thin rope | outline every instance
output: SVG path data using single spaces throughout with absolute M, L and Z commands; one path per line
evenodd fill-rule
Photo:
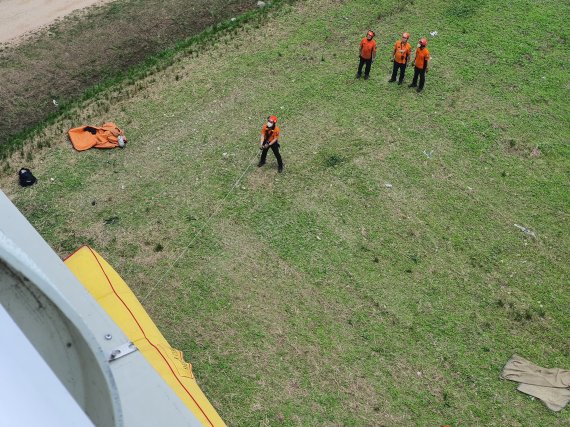
M 195 234 L 188 244 L 178 255 L 170 265 L 167 270 L 154 284 L 149 291 L 146 296 L 141 299 L 142 302 L 146 301 L 166 276 L 171 272 L 175 265 L 186 253 L 197 238 L 209 224 L 213 218 L 219 211 L 221 206 L 233 191 L 239 184 L 257 158 L 258 154 L 256 153 L 252 158 L 243 172 L 234 183 L 221 201 L 220 201 L 215 209 L 205 222 Z

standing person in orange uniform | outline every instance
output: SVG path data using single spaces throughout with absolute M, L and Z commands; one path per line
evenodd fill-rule
M 400 71 L 400 76 L 398 81 L 398 85 L 401 85 L 404 79 L 406 67 L 409 59 L 411 56 L 411 45 L 407 42 L 410 36 L 408 32 L 404 32 L 401 40 L 396 41 L 394 47 L 392 57 L 393 65 L 393 69 L 391 78 L 388 82 L 395 82 L 397 75 L 399 69 Z
M 263 125 L 261 133 L 260 146 L 260 150 L 262 151 L 260 160 L 257 167 L 263 166 L 266 162 L 267 151 L 271 148 L 278 162 L 278 171 L 280 174 L 283 170 L 284 166 L 279 150 L 280 145 L 278 141 L 280 133 L 280 129 L 276 125 L 277 121 L 277 117 L 272 115 L 268 117 L 267 123 Z
M 417 91 L 418 93 L 422 91 L 424 87 L 425 79 L 425 75 L 428 71 L 428 63 L 430 59 L 430 55 L 427 46 L 427 39 L 422 37 L 419 41 L 418 46 L 416 50 L 414 62 L 415 67 L 413 80 L 409 87 L 417 87 Z M 417 85 L 418 75 L 419 77 L 419 86 Z
M 364 80 L 368 80 L 372 62 L 373 62 L 376 56 L 376 43 L 373 39 L 376 34 L 371 30 L 369 30 L 366 37 L 361 40 L 360 44 L 360 48 L 359 52 L 360 60 L 357 73 L 355 78 L 360 78 L 362 74 L 362 69 L 365 64 Z

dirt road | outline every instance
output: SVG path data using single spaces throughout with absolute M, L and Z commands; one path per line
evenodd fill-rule
M 94 4 L 102 4 L 110 0 L 0 0 L 0 43 L 11 42 L 15 41 L 25 34 L 47 25 L 77 9 L 81 9 Z

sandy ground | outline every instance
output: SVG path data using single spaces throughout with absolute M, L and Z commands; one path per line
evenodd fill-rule
M 111 0 L 0 0 L 0 43 L 15 42 L 28 33 L 47 25 L 75 10 L 81 9 L 96 4 L 102 4 Z

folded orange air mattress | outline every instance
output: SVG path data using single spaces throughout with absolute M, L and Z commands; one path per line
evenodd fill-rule
M 127 141 L 122 130 L 117 127 L 115 123 L 109 122 L 99 127 L 87 126 L 83 126 L 71 129 L 68 131 L 69 137 L 74 148 L 79 151 L 83 151 L 94 147 L 97 148 L 109 148 L 124 147 L 124 145 Z

